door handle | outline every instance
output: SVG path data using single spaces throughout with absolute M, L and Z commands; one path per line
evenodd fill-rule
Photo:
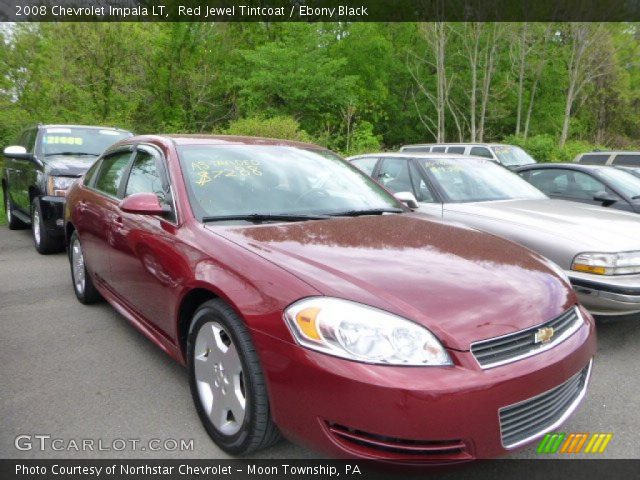
M 119 227 L 123 227 L 123 220 L 121 216 L 116 216 L 114 219 L 114 221 L 115 225 Z

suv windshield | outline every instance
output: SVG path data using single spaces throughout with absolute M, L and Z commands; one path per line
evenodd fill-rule
M 97 157 L 107 148 L 117 142 L 132 135 L 130 132 L 107 129 L 75 127 L 49 127 L 45 129 L 42 139 L 43 152 L 45 156 L 60 155 L 83 155 Z
M 471 202 L 516 199 L 543 199 L 548 197 L 520 177 L 505 168 L 490 161 L 457 159 L 443 159 L 439 160 L 421 159 L 421 163 L 429 175 L 441 188 L 452 202 Z
M 286 146 L 250 145 L 190 145 L 178 147 L 180 161 L 194 214 L 201 219 L 223 219 L 238 220 L 281 215 L 282 219 L 308 216 L 350 214 L 355 212 L 402 211 L 402 205 L 375 182 L 330 151 Z
M 506 145 L 495 145 L 493 149 L 500 163 L 506 166 L 520 166 L 538 163 L 531 156 L 519 147 Z

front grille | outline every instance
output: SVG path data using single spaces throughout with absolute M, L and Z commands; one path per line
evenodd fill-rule
M 575 409 L 585 393 L 591 367 L 591 362 L 584 369 L 562 384 L 537 396 L 515 404 L 501 408 L 499 413 L 502 442 L 505 448 L 512 448 L 521 445 L 534 437 L 547 432 L 558 426 Z
M 409 440 L 375 434 L 353 429 L 342 425 L 327 423 L 328 431 L 340 442 L 350 446 L 363 448 L 367 450 L 375 450 L 377 455 L 385 455 L 389 458 L 408 458 L 427 457 L 431 460 L 465 460 L 471 458 L 467 451 L 466 444 L 461 440 Z
M 575 306 L 560 315 L 543 324 L 503 336 L 477 342 L 471 344 L 471 351 L 482 368 L 491 368 L 508 363 L 545 351 L 563 341 L 580 328 L 583 322 L 582 318 Z M 551 340 L 545 343 L 536 340 L 538 331 L 544 328 L 553 328 L 553 335 Z

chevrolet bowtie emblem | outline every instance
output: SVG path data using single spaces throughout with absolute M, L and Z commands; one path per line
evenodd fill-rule
M 552 338 L 554 334 L 554 329 L 551 327 L 546 327 L 538 329 L 535 335 L 535 343 L 545 343 L 549 342 Z

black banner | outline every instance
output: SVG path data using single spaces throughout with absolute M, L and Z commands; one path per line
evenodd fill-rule
M 378 464 L 362 461 L 310 460 L 98 460 L 0 460 L 0 479 L 5 480 L 28 479 L 48 480 L 53 479 L 160 479 L 213 479 L 246 480 L 285 479 L 310 480 L 340 478 L 344 480 L 423 479 L 451 480 L 456 479 L 480 479 L 525 478 L 529 480 L 566 480 L 574 478 L 597 479 L 621 478 L 637 478 L 640 467 L 640 460 L 505 460 L 479 461 L 453 466 L 433 466 L 422 462 L 401 466 Z
M 407 21 L 596 21 L 627 22 L 640 20 L 640 1 L 636 0 L 396 0 L 87 0 L 4 0 L 0 5 L 0 21 L 24 22 L 71 21 L 119 21 L 130 22 L 145 21 L 198 22 L 267 21 L 271 22 L 300 21 L 398 22 Z

